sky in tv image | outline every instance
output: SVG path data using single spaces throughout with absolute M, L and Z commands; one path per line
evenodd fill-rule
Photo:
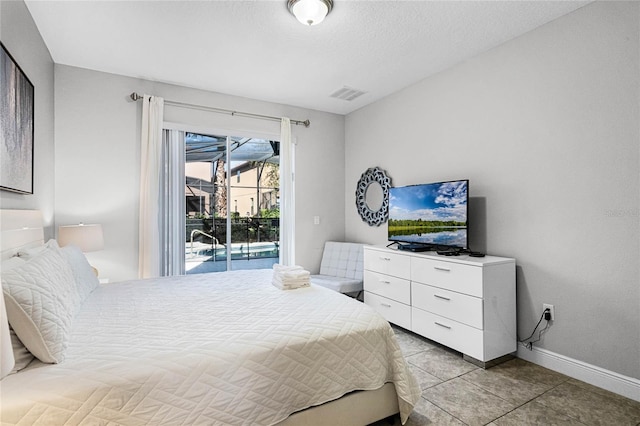
M 467 192 L 468 188 L 467 181 L 456 181 L 422 185 L 417 185 L 398 188 L 390 188 L 390 203 L 389 218 L 396 220 L 413 220 L 422 219 L 422 221 L 449 221 L 466 222 L 467 205 Z

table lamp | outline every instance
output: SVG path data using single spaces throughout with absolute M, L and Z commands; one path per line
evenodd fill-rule
M 100 224 L 92 224 L 86 225 L 81 223 L 78 225 L 71 225 L 59 226 L 58 231 L 58 242 L 61 247 L 68 245 L 74 245 L 80 248 L 83 253 L 101 250 L 104 248 L 104 243 L 102 227 Z M 92 266 L 94 272 L 98 277 L 98 272 L 96 268 Z

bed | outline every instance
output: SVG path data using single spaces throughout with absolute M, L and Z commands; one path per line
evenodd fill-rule
M 140 425 L 253 424 L 257 425 L 292 424 L 367 424 L 400 412 L 403 424 L 420 396 L 420 390 L 404 359 L 389 324 L 366 305 L 325 288 L 313 286 L 284 292 L 271 285 L 272 270 L 253 270 L 140 280 L 92 286 L 90 293 L 78 297 L 70 293 L 65 300 L 82 301 L 72 308 L 64 348 L 52 345 L 53 364 L 46 353 L 28 364 L 24 369 L 4 377 L 0 385 L 2 424 L 107 424 Z M 22 219 L 8 220 L 6 210 L 2 212 L 2 264 L 19 251 L 40 250 L 26 263 L 42 272 L 43 257 L 62 258 L 54 242 L 42 249 L 41 231 L 31 231 L 38 217 L 23 226 Z M 16 275 L 28 276 L 31 272 L 22 265 L 1 273 L 10 323 L 20 294 L 15 292 Z M 71 263 L 71 273 L 77 281 L 79 276 L 73 269 L 87 260 Z M 26 238 L 13 237 L 22 230 Z M 66 295 L 64 288 L 55 290 Z

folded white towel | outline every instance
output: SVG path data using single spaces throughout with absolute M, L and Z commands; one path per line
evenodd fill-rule
M 273 266 L 274 271 L 279 272 L 287 272 L 299 270 L 303 270 L 305 269 L 301 266 L 297 265 L 288 266 L 290 265 L 283 265 L 275 263 Z
M 310 285 L 310 273 L 298 265 L 286 266 L 278 264 L 274 264 L 273 267 L 274 271 L 272 280 L 272 284 L 278 288 L 283 290 L 287 290 L 311 286 Z
M 308 275 L 304 275 L 297 277 L 288 277 L 277 274 L 273 274 L 273 279 L 283 283 L 294 283 L 309 282 L 310 280 L 310 276 Z
M 300 279 L 309 278 L 310 274 L 310 272 L 305 270 L 296 270 L 294 271 L 278 273 L 274 274 L 280 276 L 283 280 L 287 280 L 291 279 L 296 280 Z
M 311 283 L 307 282 L 306 283 L 290 284 L 284 284 L 273 279 L 272 284 L 273 285 L 281 290 L 292 290 L 300 288 L 309 287 Z
M 284 281 L 273 278 L 272 282 L 280 286 L 294 287 L 305 286 L 311 283 L 309 280 L 289 281 Z

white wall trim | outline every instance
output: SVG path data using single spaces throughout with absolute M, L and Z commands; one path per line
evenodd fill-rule
M 634 400 L 640 402 L 640 380 L 613 372 L 602 368 L 543 349 L 534 347 L 531 351 L 520 346 L 517 351 L 517 356 L 522 359 L 566 375 L 573 378 L 607 390 Z

